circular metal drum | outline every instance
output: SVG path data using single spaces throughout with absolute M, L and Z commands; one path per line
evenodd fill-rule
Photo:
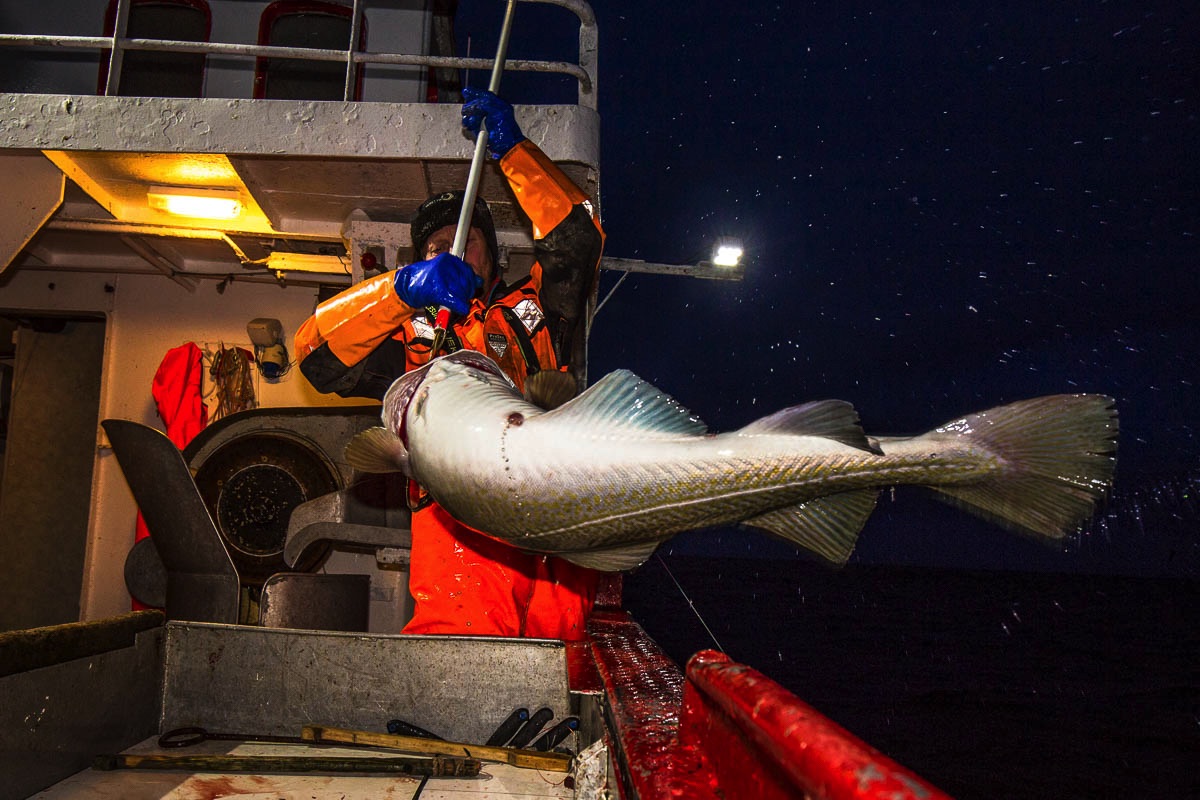
M 312 570 L 328 552 L 319 550 L 293 568 L 286 566 L 283 553 L 291 511 L 302 503 L 337 490 L 339 485 L 335 470 L 311 444 L 282 433 L 260 432 L 235 438 L 221 445 L 196 470 L 195 481 L 244 584 L 260 584 L 276 572 Z

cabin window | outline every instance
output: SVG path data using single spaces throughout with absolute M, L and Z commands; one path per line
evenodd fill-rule
M 121 72 L 116 94 L 126 96 L 171 97 L 201 97 L 204 89 L 206 55 L 200 54 L 125 50 L 123 55 Z M 208 42 L 211 30 L 211 13 L 206 0 L 131 0 L 126 37 L 131 38 Z M 98 94 L 106 94 L 110 51 L 102 51 L 100 64 Z M 115 29 L 117 0 L 109 0 L 105 19 L 105 36 L 112 36 Z
M 339 50 L 346 50 L 351 37 L 352 8 L 338 4 L 313 0 L 280 0 L 269 5 L 260 17 L 259 44 L 264 45 Z M 322 61 L 257 58 L 254 96 L 258 98 L 308 100 L 344 100 L 346 65 L 344 61 Z M 356 66 L 352 100 L 360 100 L 362 92 L 362 68 Z M 366 23 L 362 20 L 357 50 L 366 50 Z

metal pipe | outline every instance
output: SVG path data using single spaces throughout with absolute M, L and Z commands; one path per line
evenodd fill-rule
M 482 169 L 487 150 L 488 134 L 486 124 L 482 123 L 476 138 L 475 148 L 451 252 L 455 256 L 460 258 L 464 256 Z M 505 64 L 505 59 L 517 0 L 508 0 L 488 89 L 494 93 L 498 91 Z M 436 315 L 433 334 L 432 351 L 435 356 L 440 349 L 450 320 L 450 310 L 444 306 L 439 308 Z M 493 265 L 494 270 L 499 265 Z
M 179 274 L 179 270 L 171 262 L 156 251 L 146 243 L 132 236 L 122 234 L 121 241 L 145 261 L 164 275 L 190 292 L 194 292 L 197 284 L 192 280 Z
M 190 53 L 319 61 L 346 61 L 347 51 L 336 50 L 224 43 L 203 43 L 175 40 L 121 38 L 117 42 L 122 50 Z M 381 53 L 352 52 L 349 56 L 356 65 L 368 63 L 460 69 L 491 69 L 495 63 L 492 59 Z M 110 37 L 64 37 L 40 35 L 0 34 L 0 46 L 32 46 L 68 49 L 111 49 L 115 40 Z M 585 67 L 567 62 L 514 59 L 506 61 L 505 70 L 565 74 L 579 81 L 581 92 L 591 93 L 596 83 Z
M 744 264 L 733 267 L 720 267 L 704 260 L 695 264 L 668 264 L 606 256 L 600 260 L 600 269 L 624 272 L 661 274 L 720 280 L 742 280 L 745 274 Z
M 354 89 L 356 69 L 354 56 L 359 39 L 361 26 L 361 0 L 353 0 L 352 19 L 349 43 L 345 54 L 346 66 L 346 74 L 344 90 L 344 100 L 348 102 L 354 99 Z
M 131 0 L 118 0 L 114 25 L 105 90 L 105 95 L 116 95 L 118 91 L 120 78 L 123 66 L 123 49 L 120 43 L 126 37 Z
M 90 219 L 64 217 L 52 219 L 44 227 L 48 230 L 56 230 L 110 234 L 119 233 L 146 236 L 216 240 L 225 239 L 228 235 L 267 236 L 260 231 L 227 231 L 223 229 L 182 227 Z M 284 238 L 309 241 L 337 241 L 337 237 L 327 235 L 292 232 L 274 234 L 280 238 Z
M 464 254 L 483 165 L 486 156 L 488 135 L 486 124 L 482 124 L 476 139 L 476 144 L 466 187 L 452 251 L 455 256 L 462 258 Z M 508 0 L 507 6 L 488 89 L 491 93 L 497 93 L 505 66 L 506 54 L 517 0 Z
M 342 61 L 353 60 L 354 64 L 374 63 L 404 66 L 424 66 L 440 68 L 487 69 L 495 67 L 492 59 L 388 53 L 371 53 L 324 49 L 158 39 L 10 34 L 0 34 L 0 45 L 70 49 L 173 52 L 320 61 Z M 580 82 L 582 91 L 591 92 L 596 84 L 593 75 L 582 66 L 566 62 L 517 59 L 505 62 L 505 70 L 565 74 Z
M 595 110 L 599 108 L 596 93 L 598 74 L 598 32 L 595 15 L 590 5 L 583 0 L 522 0 L 522 2 L 537 3 L 558 6 L 574 13 L 580 21 L 578 48 L 578 67 L 588 78 L 578 78 L 579 86 L 578 105 Z
M 596 26 L 596 21 L 594 12 L 589 4 L 581 0 L 520 0 L 520 2 L 559 6 L 572 12 L 579 18 L 582 25 L 589 26 Z
M 52 264 L 41 262 L 36 264 L 28 263 L 20 264 L 23 271 L 46 273 L 96 274 L 111 275 L 160 275 L 162 270 L 125 266 L 96 266 L 90 263 L 77 265 L 60 263 Z M 254 272 L 182 273 L 176 277 L 198 283 L 204 281 L 246 283 L 264 285 L 279 285 L 280 279 L 277 275 L 259 270 Z M 283 278 L 288 286 L 318 288 L 334 283 L 351 284 L 350 275 L 321 274 L 318 278 L 315 273 L 283 271 Z

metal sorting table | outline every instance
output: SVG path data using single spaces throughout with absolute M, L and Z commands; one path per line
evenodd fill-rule
M 158 733 L 180 727 L 197 726 L 219 732 L 298 737 L 306 724 L 383 732 L 389 719 L 401 719 L 457 742 L 483 742 L 514 708 L 552 708 L 556 720 L 572 714 L 564 644 L 556 641 L 493 638 L 397 636 L 178 622 L 137 632 L 133 644 L 3 675 L 0 682 L 6 701 L 0 712 L 0 768 L 13 778 L 0 797 L 210 797 L 241 794 L 281 797 L 407 797 L 416 792 L 423 778 L 405 775 L 189 773 L 139 769 L 93 770 L 90 763 L 99 754 L 371 756 L 397 758 L 407 753 L 331 745 L 206 741 L 181 749 L 159 749 Z M 484 761 L 478 777 L 432 778 L 422 795 L 450 798 L 490 791 L 521 797 L 573 797 L 568 775 Z

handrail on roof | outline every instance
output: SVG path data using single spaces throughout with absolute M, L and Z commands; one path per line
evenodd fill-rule
M 342 50 L 154 39 L 128 38 L 124 35 L 130 6 L 134 0 L 117 0 L 116 23 L 113 36 L 75 36 L 0 34 L 0 45 L 111 50 L 106 95 L 114 95 L 119 84 L 123 51 L 146 51 L 215 54 L 236 56 L 280 58 L 316 61 L 345 61 L 347 66 L 346 100 L 351 99 L 353 88 L 352 76 L 357 65 L 371 63 L 457 69 L 492 69 L 493 59 L 438 56 L 414 54 L 360 52 L 353 49 Z M 578 104 L 593 110 L 597 109 L 596 76 L 598 37 L 594 12 L 584 0 L 518 0 L 524 3 L 536 3 L 560 6 L 575 13 L 579 20 L 579 64 L 556 61 L 505 59 L 506 70 L 565 74 L 576 79 L 579 85 Z M 358 19 L 364 0 L 354 0 L 353 19 Z

